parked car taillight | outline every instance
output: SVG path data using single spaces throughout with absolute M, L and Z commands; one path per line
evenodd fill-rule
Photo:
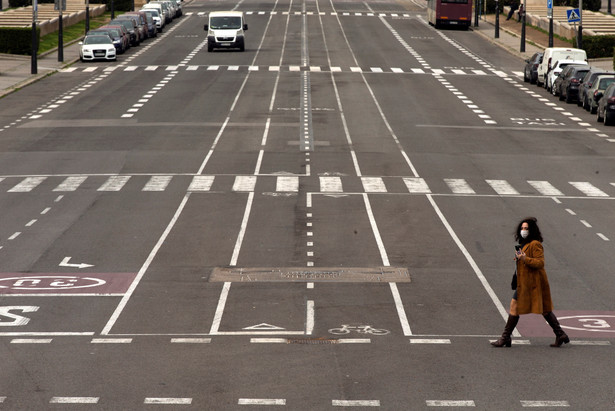
M 615 97 L 609 97 L 607 101 L 608 104 L 615 104 Z
M 575 78 L 573 78 L 572 80 L 571 78 L 571 83 L 579 83 L 579 80 Z

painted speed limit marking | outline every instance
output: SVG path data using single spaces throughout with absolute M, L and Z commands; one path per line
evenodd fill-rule
M 126 292 L 136 275 L 135 273 L 98 273 L 78 274 L 56 273 L 0 273 L 0 295 L 61 295 L 72 294 L 101 296 L 105 295 L 121 295 Z
M 594 314 L 592 315 L 587 315 L 565 316 L 559 318 L 562 328 L 573 330 L 588 331 L 598 333 L 610 333 L 615 335 L 615 315 L 611 314 L 599 315 Z

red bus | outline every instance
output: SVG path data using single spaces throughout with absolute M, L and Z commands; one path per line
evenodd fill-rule
M 462 27 L 466 29 L 470 26 L 472 13 L 472 0 L 428 0 L 428 19 L 429 23 L 437 28 L 446 25 Z

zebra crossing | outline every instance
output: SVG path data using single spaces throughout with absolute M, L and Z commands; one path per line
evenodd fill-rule
M 303 11 L 245 11 L 244 15 L 258 15 L 263 16 L 280 15 L 285 16 L 292 15 L 301 16 L 305 15 L 310 16 L 333 16 L 376 17 L 405 18 L 411 18 L 410 13 L 386 12 L 352 12 L 348 11 L 344 12 L 325 12 Z M 186 12 L 185 15 L 188 16 L 207 17 L 209 12 Z
M 246 72 L 250 71 L 267 72 L 300 72 L 323 73 L 361 73 L 384 74 L 418 74 L 441 75 L 462 75 L 483 76 L 494 75 L 481 69 L 465 68 L 461 69 L 455 68 L 417 68 L 381 67 L 373 66 L 367 67 L 349 66 L 345 67 L 337 66 L 331 66 L 327 67 L 310 65 L 310 66 L 293 65 L 283 66 L 235 65 L 191 65 L 187 64 L 169 65 L 121 65 L 110 66 L 85 66 L 77 65 L 60 70 L 59 73 L 92 73 L 97 72 L 110 73 L 115 71 L 132 72 L 140 71 L 149 73 L 171 71 L 201 72 L 206 71 Z M 498 77 L 509 77 L 507 73 L 497 72 Z
M 529 180 L 522 182 L 516 182 L 517 186 L 506 180 L 497 179 L 471 180 L 456 178 L 433 179 L 428 180 L 418 177 L 337 176 L 273 175 L 195 175 L 187 174 L 165 175 L 140 175 L 90 175 L 6 176 L 0 177 L 0 192 L 11 193 L 28 193 L 40 190 L 65 193 L 83 190 L 102 192 L 136 191 L 149 192 L 165 192 L 174 184 L 175 189 L 190 192 L 249 192 L 280 193 L 317 192 L 327 194 L 361 193 L 380 194 L 388 193 L 397 194 L 420 194 L 478 196 L 520 196 L 525 197 L 538 196 L 561 197 L 610 198 L 615 196 L 615 181 L 601 186 L 585 181 L 572 181 L 555 185 L 548 181 L 540 180 Z

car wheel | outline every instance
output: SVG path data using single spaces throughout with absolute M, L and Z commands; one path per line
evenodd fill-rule
M 605 126 L 609 126 L 613 125 L 613 114 L 609 115 L 609 113 L 605 111 L 604 116 L 604 122 Z
M 561 92 L 557 94 L 557 95 L 559 99 L 559 101 L 563 101 L 564 100 L 564 96 Z
M 528 81 L 529 83 L 529 80 L 525 71 L 524 70 L 523 81 L 527 83 Z
M 591 106 L 586 98 L 583 99 L 583 105 L 582 103 L 583 108 L 587 111 L 590 111 Z
M 597 108 L 598 107 L 595 107 L 591 104 L 590 103 L 588 110 L 590 113 L 591 114 L 596 114 Z
M 565 101 L 568 105 L 569 104 L 573 102 L 569 95 L 569 93 L 567 93 L 565 97 Z
M 603 121 L 603 117 L 601 117 L 601 115 L 599 107 L 598 107 L 596 111 L 597 113 L 597 122 L 601 122 Z

